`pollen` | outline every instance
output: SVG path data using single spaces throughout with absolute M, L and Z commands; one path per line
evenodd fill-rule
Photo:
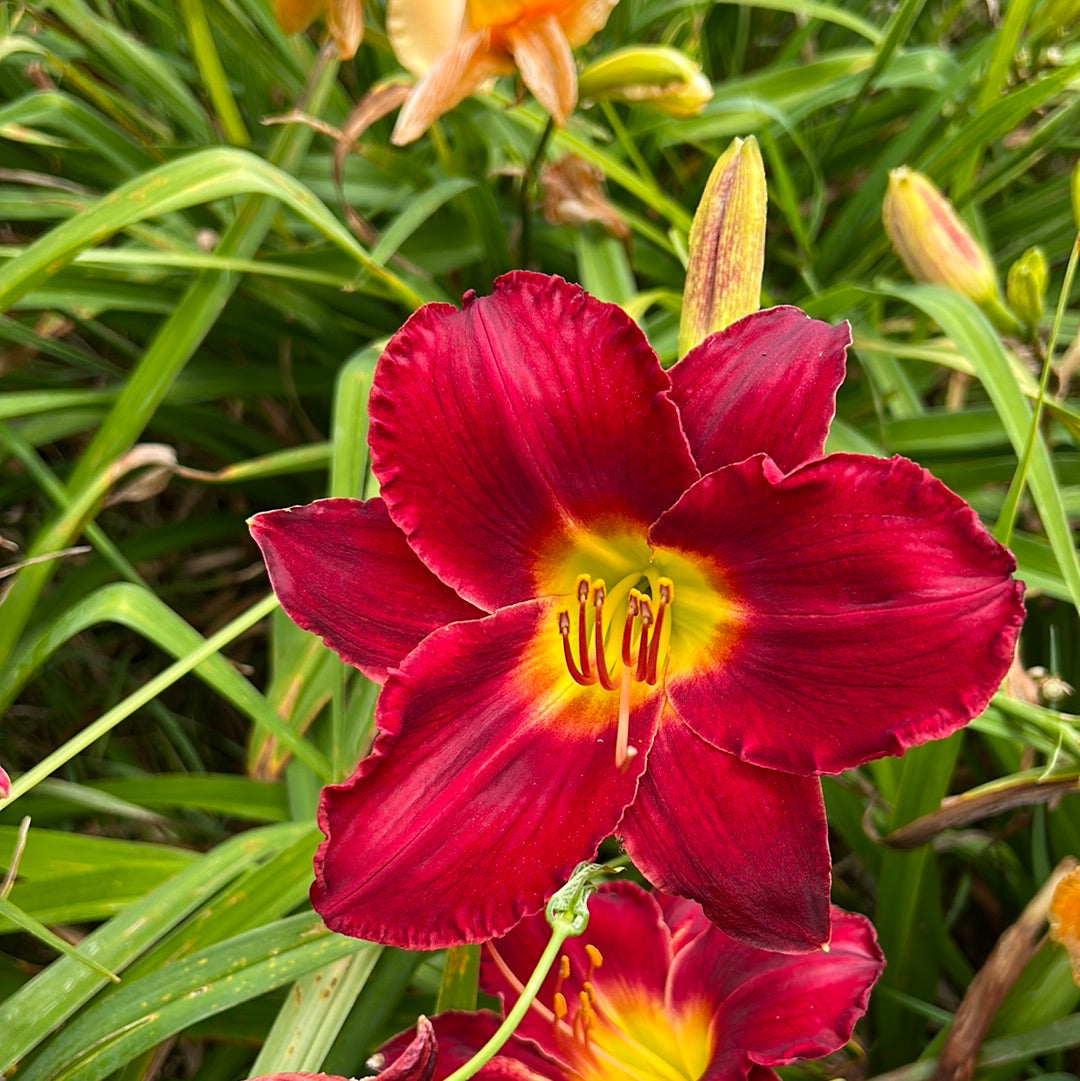
M 619 691 L 619 700 L 615 755 L 617 769 L 624 770 L 637 753 L 637 749 L 629 745 L 629 724 L 631 689 L 634 683 L 654 687 L 659 681 L 671 632 L 667 612 L 674 602 L 675 589 L 671 578 L 660 577 L 656 583 L 656 597 L 631 587 L 626 595 L 621 637 L 618 657 L 612 671 L 607 660 L 607 637 L 613 633 L 615 620 L 605 618 L 605 607 L 610 602 L 606 581 L 581 574 L 576 579 L 575 592 L 578 608 L 576 621 L 568 608 L 557 612 L 557 622 L 567 673 L 580 686 L 598 686 L 606 691 Z M 621 588 L 617 588 L 616 597 L 621 596 Z

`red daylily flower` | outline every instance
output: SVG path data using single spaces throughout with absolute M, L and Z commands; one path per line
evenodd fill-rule
M 376 369 L 370 403 L 370 446 L 382 497 L 363 502 L 335 499 L 259 515 L 250 524 L 285 612 L 379 683 L 375 748 L 349 781 L 323 792 L 312 901 L 330 928 L 406 948 L 428 948 L 498 937 L 541 904 L 613 832 L 656 887 L 696 899 L 726 932 L 762 949 L 809 950 L 828 940 L 830 862 L 818 776 L 950 734 L 983 709 L 1009 666 L 1023 611 L 1011 555 L 988 536 L 970 508 L 912 461 L 841 454 L 820 458 L 850 335 L 787 306 L 754 313 L 704 341 L 667 373 L 626 313 L 557 278 L 517 271 L 498 280 L 492 296 L 421 308 L 391 340 Z
M 552 971 L 514 1037 L 474 1076 L 482 1081 L 702 1081 L 776 1081 L 771 1068 L 829 1054 L 846 1044 L 885 963 L 868 919 L 833 908 L 831 949 L 798 955 L 766 952 L 734 941 L 708 922 L 696 903 L 649 894 L 630 882 L 605 884 L 589 902 L 590 920 L 584 936 L 567 941 L 561 965 Z M 480 986 L 510 1009 L 537 964 L 550 935 L 543 916 L 533 916 L 484 948 Z M 487 1013 L 446 1013 L 433 1019 L 439 1050 L 433 1081 L 441 1081 L 475 1054 L 495 1031 L 500 1019 Z M 382 1049 L 389 1060 L 410 1037 L 403 1034 Z

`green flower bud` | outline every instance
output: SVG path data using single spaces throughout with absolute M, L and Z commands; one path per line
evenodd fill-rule
M 994 267 L 988 255 L 957 215 L 952 205 L 927 177 L 906 167 L 892 170 L 883 206 L 883 223 L 889 239 L 912 277 L 918 281 L 944 286 L 966 296 L 981 306 L 999 303 L 999 285 Z
M 689 256 L 679 333 L 680 357 L 713 333 L 759 309 L 763 273 L 767 195 L 764 168 L 757 141 L 752 137 L 735 140 L 716 162 L 694 217 L 689 236 Z
M 1045 256 L 1040 248 L 1034 247 L 1027 250 L 1011 267 L 1007 275 L 1006 292 L 1008 303 L 1012 310 L 1027 327 L 1035 328 L 1043 314 L 1045 293 L 1048 279 L 1048 268 Z
M 712 86 L 698 65 L 677 49 L 665 46 L 640 45 L 619 49 L 600 58 L 586 68 L 578 78 L 579 99 L 637 102 L 677 117 L 697 116 L 712 97 Z

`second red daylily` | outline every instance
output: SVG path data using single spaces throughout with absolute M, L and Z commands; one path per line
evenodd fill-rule
M 1023 612 L 1011 556 L 988 536 L 969 507 L 913 462 L 843 454 L 820 458 L 850 335 L 787 306 L 751 314 L 692 350 L 668 374 L 626 313 L 559 279 L 517 271 L 498 280 L 492 296 L 421 308 L 391 340 L 376 369 L 370 404 L 370 444 L 382 496 L 365 502 L 337 499 L 257 516 L 251 523 L 284 610 L 384 687 L 378 701 L 375 749 L 349 781 L 324 790 L 313 902 L 330 927 L 347 934 L 418 949 L 496 937 L 533 911 L 613 832 L 655 886 L 696 899 L 725 931 L 760 948 L 810 951 L 828 940 L 830 859 L 818 776 L 945 736 L 983 709 L 1008 667 Z
M 474 1076 L 480 1081 L 764 1081 L 777 1081 L 771 1068 L 835 1052 L 848 1041 L 885 964 L 867 918 L 834 909 L 830 950 L 795 956 L 766 952 L 736 942 L 709 924 L 696 904 L 645 892 L 631 882 L 607 883 L 589 902 L 590 919 L 584 936 L 567 941 L 559 965 L 550 973 L 515 1035 Z M 535 915 L 483 948 L 480 981 L 483 991 L 501 999 L 505 1012 L 515 1003 L 546 946 L 550 931 L 543 917 Z M 499 1025 L 498 1016 L 484 1013 L 446 1013 L 431 1019 L 439 1048 L 432 1081 L 442 1081 L 480 1049 Z M 386 1061 L 394 1060 L 414 1037 L 408 1032 L 391 1041 L 381 1052 Z

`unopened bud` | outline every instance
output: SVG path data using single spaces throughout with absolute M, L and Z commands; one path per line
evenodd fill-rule
M 1012 264 L 1008 273 L 1006 287 L 1007 301 L 1012 310 L 1027 327 L 1034 328 L 1042 317 L 1048 276 L 1047 261 L 1041 249 L 1033 246 Z
M 591 100 L 611 100 L 641 103 L 677 117 L 697 116 L 712 97 L 712 86 L 699 67 L 682 52 L 672 47 L 641 45 L 619 49 L 600 58 L 582 71 L 578 81 L 579 98 Z
M 999 286 L 995 270 L 987 254 L 957 215 L 952 205 L 927 177 L 906 167 L 900 167 L 891 172 L 883 206 L 883 220 L 886 233 L 910 274 L 915 280 L 947 287 L 983 306 L 999 303 Z
M 763 163 L 756 140 L 752 137 L 735 140 L 716 162 L 694 216 L 689 237 L 689 256 L 679 333 L 680 357 L 709 336 L 748 314 L 758 310 L 763 276 L 767 193 Z
M 0 766 L 0 800 L 9 798 L 11 786 L 9 777 L 4 769 Z

